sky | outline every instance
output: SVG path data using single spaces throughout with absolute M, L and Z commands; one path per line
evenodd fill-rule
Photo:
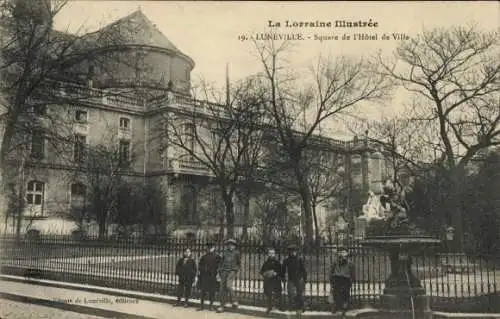
M 388 55 L 396 48 L 398 40 L 381 40 L 382 35 L 404 34 L 410 37 L 414 36 L 425 28 L 448 27 L 475 23 L 480 29 L 491 30 L 499 29 L 500 23 L 500 5 L 494 1 L 484 2 L 331 2 L 243 2 L 229 1 L 225 2 L 154 1 L 70 1 L 56 17 L 55 28 L 73 33 L 93 31 L 111 22 L 140 9 L 174 45 L 194 60 L 196 64 L 192 74 L 193 79 L 201 77 L 219 87 L 225 86 L 226 64 L 229 64 L 229 75 L 232 82 L 260 71 L 261 67 L 257 58 L 252 41 L 242 41 L 238 38 L 269 32 L 294 34 L 299 32 L 307 39 L 300 41 L 294 41 L 294 49 L 287 61 L 296 68 L 305 71 L 321 56 L 329 56 L 333 57 L 341 55 L 368 56 L 379 50 Z M 370 21 L 378 23 L 378 27 L 368 28 L 362 33 L 377 34 L 377 40 L 352 40 L 353 33 L 360 32 L 342 28 L 308 28 L 304 27 L 288 28 L 283 25 L 288 21 L 305 22 L 346 20 L 351 21 Z M 370 116 L 374 117 L 397 113 L 408 100 L 409 95 L 400 89 L 388 104 L 369 111 Z M 338 36 L 340 40 L 319 41 L 314 39 L 315 35 L 322 36 Z M 351 36 L 351 40 L 341 40 L 344 34 Z M 282 27 L 270 27 L 270 24 L 276 26 L 279 21 Z M 344 134 L 340 128 L 338 134 Z

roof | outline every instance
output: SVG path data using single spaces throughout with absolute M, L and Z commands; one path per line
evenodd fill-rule
M 114 30 L 119 27 L 128 44 L 157 47 L 183 54 L 164 34 L 157 29 L 156 25 L 151 22 L 140 9 L 102 28 L 93 34 L 102 33 L 115 32 Z

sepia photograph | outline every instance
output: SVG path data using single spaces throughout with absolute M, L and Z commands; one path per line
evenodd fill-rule
M 48 318 L 63 319 L 313 318 L 420 319 L 471 318 L 500 319 L 500 4 L 493 1 L 266 1 L 139 1 L 1 0 L 0 9 L 0 319 Z

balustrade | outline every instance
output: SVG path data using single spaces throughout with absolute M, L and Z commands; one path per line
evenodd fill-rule
M 214 103 L 198 100 L 182 94 L 170 92 L 166 95 L 151 101 L 147 101 L 143 99 L 131 96 L 115 93 L 108 89 L 98 89 L 75 83 L 52 81 L 52 88 L 57 88 L 60 95 L 64 97 L 74 98 L 91 102 L 99 103 L 105 105 L 123 107 L 134 109 L 143 108 L 146 104 L 150 107 L 161 107 L 169 105 L 173 107 L 194 109 L 206 113 L 222 115 L 225 111 L 223 106 Z
M 211 175 L 207 167 L 202 163 L 196 160 L 191 159 L 179 158 L 171 158 L 168 160 L 169 166 L 168 164 L 168 169 L 175 173 L 180 173 L 200 175 Z

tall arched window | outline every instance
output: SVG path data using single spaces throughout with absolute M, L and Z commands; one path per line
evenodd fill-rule
M 70 202 L 70 206 L 71 214 L 76 218 L 84 218 L 86 214 L 85 215 L 86 203 L 86 195 L 87 191 L 86 186 L 82 183 L 78 182 L 71 185 Z
M 33 216 L 43 216 L 44 196 L 45 184 L 40 181 L 29 181 L 27 185 L 26 194 L 26 204 L 27 214 Z
M 191 152 L 190 154 L 194 153 L 195 149 L 196 133 L 196 125 L 193 123 L 184 123 L 184 130 L 185 144 L 190 151 Z
M 86 186 L 83 184 L 78 182 L 71 185 L 71 204 L 84 204 L 86 195 Z
M 182 189 L 181 200 L 182 210 L 181 223 L 189 225 L 193 225 L 198 223 L 197 204 L 197 199 L 196 188 L 192 185 L 184 185 Z

